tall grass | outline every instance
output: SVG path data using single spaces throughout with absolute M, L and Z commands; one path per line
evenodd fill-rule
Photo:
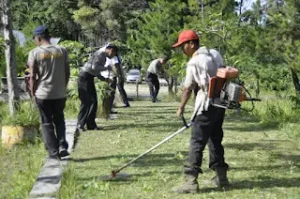
M 31 144 L 23 145 L 19 145 L 9 150 L 5 149 L 0 145 L 0 198 L 17 199 L 22 199 L 27 198 L 30 191 L 36 179 L 44 160 L 46 153 L 43 145 L 41 141 L 37 141 L 37 143 L 33 145 Z
M 38 173 L 43 163 L 45 155 L 45 150 L 40 138 L 40 134 L 37 134 L 33 142 L 23 142 L 14 147 L 9 149 L 3 148 L 1 144 L 0 145 L 0 198 L 8 198 L 19 199 L 27 198 L 28 194 L 32 187 L 36 179 Z M 1 125 L 10 125 L 33 126 L 38 126 L 40 122 L 39 112 L 36 106 L 30 101 L 25 101 L 20 103 L 18 108 L 14 116 L 10 116 L 9 111 L 8 105 L 2 101 L 0 104 L 0 121 Z
M 0 104 L 1 108 L 0 119 L 1 117 L 1 125 L 13 125 L 32 126 L 36 126 L 40 124 L 40 118 L 38 109 L 35 104 L 31 101 L 24 101 L 19 104 L 18 108 L 13 116 L 10 116 L 8 105 L 4 103 Z
M 80 199 L 80 192 L 78 191 L 80 188 L 77 181 L 78 179 L 79 178 L 75 175 L 74 170 L 72 167 L 69 167 L 63 174 L 62 181 L 64 182 L 62 185 L 61 191 L 58 193 L 57 198 L 66 199 Z
M 279 99 L 267 100 L 257 103 L 254 112 L 255 116 L 256 115 L 260 118 L 260 122 L 265 124 L 274 125 L 278 125 L 286 123 L 298 123 L 300 120 L 299 116 L 300 112 L 300 108 L 295 107 L 295 103 L 289 99 L 288 98 L 286 99 Z
M 240 111 L 236 110 L 227 110 L 226 113 L 227 117 L 233 118 L 237 118 L 241 116 L 245 118 L 246 116 L 253 121 L 257 122 L 263 126 L 273 126 L 281 127 L 287 124 L 300 123 L 300 100 L 296 97 L 290 96 L 286 93 L 280 94 L 282 95 L 276 94 L 268 93 L 268 96 L 263 98 L 261 102 L 253 102 L 254 109 L 252 110 L 252 102 L 242 102 L 242 108 L 245 109 Z M 168 95 L 163 98 L 163 101 L 167 102 L 176 101 L 180 102 L 180 97 L 181 93 L 174 95 Z M 192 96 L 188 103 L 189 105 L 194 106 L 194 100 Z M 297 136 L 297 132 L 293 135 Z M 244 111 L 246 110 L 251 110 L 253 111 Z

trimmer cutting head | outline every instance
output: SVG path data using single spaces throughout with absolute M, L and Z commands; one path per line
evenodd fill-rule
M 105 181 L 126 181 L 130 179 L 132 175 L 124 173 L 117 173 L 117 172 L 113 170 L 111 173 L 111 175 L 101 176 L 98 177 L 98 180 Z

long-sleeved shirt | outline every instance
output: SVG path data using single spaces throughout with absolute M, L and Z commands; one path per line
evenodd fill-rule
M 101 71 L 108 70 L 107 66 L 106 68 L 105 66 L 106 60 L 105 47 L 103 47 L 96 51 L 90 59 L 86 62 L 82 68 L 82 70 L 94 76 L 96 76 L 98 77 Z

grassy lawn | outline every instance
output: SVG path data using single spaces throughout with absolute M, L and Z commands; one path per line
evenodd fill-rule
M 38 142 L 37 144 L 33 145 L 23 145 L 15 147 L 10 150 L 5 149 L 0 147 L 0 199 L 23 199 L 27 198 L 30 191 L 34 183 L 42 165 L 43 165 L 44 161 L 46 155 L 44 147 L 42 142 Z
M 133 107 L 126 109 L 118 109 L 118 119 L 98 122 L 105 130 L 94 132 L 84 132 L 80 137 L 70 163 L 65 171 L 59 198 L 63 199 L 100 198 L 114 199 L 179 198 L 258 198 L 265 199 L 270 198 L 300 198 L 299 139 L 300 124 L 288 124 L 280 126 L 265 126 L 258 123 L 256 119 L 248 116 L 241 117 L 233 113 L 227 115 L 224 127 L 225 134 L 224 143 L 227 162 L 230 166 L 229 178 L 233 186 L 228 190 L 219 190 L 207 182 L 213 177 L 214 173 L 207 168 L 208 162 L 208 150 L 205 151 L 203 166 L 204 174 L 199 177 L 201 193 L 192 195 L 180 195 L 169 192 L 171 188 L 182 182 L 182 166 L 185 162 L 189 145 L 190 129 L 184 132 L 171 140 L 122 171 L 133 176 L 129 181 L 119 181 L 105 182 L 97 180 L 100 175 L 109 175 L 111 170 L 120 167 L 181 127 L 183 123 L 175 115 L 178 103 L 172 102 L 166 102 L 152 103 L 144 101 L 131 103 Z M 187 109 L 186 117 L 190 116 L 191 110 Z

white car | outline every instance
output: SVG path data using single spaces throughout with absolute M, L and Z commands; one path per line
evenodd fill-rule
M 159 82 L 160 85 L 163 86 L 168 86 L 168 81 L 167 83 L 166 79 L 162 78 L 158 78 Z
M 126 81 L 128 83 L 136 83 L 138 80 L 138 83 L 141 83 L 142 82 L 142 78 L 141 73 L 139 69 L 130 69 L 127 74 Z

